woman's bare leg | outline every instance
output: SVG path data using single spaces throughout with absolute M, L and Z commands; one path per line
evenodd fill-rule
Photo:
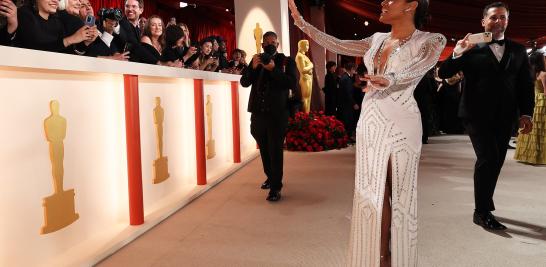
M 387 176 L 385 188 L 383 205 L 382 214 L 381 237 L 380 253 L 381 257 L 380 264 L 381 267 L 391 267 L 391 255 L 389 245 L 390 245 L 391 211 L 391 191 L 392 181 L 391 162 L 389 158 L 387 173 Z

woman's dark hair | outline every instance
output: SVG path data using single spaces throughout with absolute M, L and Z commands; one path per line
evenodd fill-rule
M 537 50 L 530 54 L 529 58 L 531 67 L 531 71 L 533 75 L 532 77 L 536 79 L 538 75 L 539 75 L 541 71 L 546 71 L 546 67 L 544 61 L 544 56 L 545 56 L 543 52 Z
M 165 39 L 166 47 L 169 48 L 176 46 L 176 42 L 180 39 L 184 37 L 184 33 L 182 29 L 179 26 L 175 25 L 170 25 L 166 28 L 165 33 Z
M 210 42 L 212 45 L 214 41 L 214 39 L 213 38 L 207 37 L 203 39 L 199 42 L 199 46 L 203 46 L 205 43 Z
M 336 62 L 332 61 L 328 61 L 326 64 L 326 69 L 330 69 L 332 67 L 337 65 Z
M 405 0 L 408 2 L 417 1 L 418 5 L 415 12 L 414 19 L 414 23 L 416 28 L 419 29 L 423 28 L 424 25 L 429 21 L 430 17 L 428 10 L 429 4 L 429 0 Z

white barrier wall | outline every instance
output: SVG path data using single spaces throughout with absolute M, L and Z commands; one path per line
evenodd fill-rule
M 240 76 L 90 58 L 0 46 L 0 97 L 3 101 L 0 110 L 2 117 L 0 136 L 0 211 L 2 215 L 0 222 L 0 266 L 49 266 L 92 265 L 137 237 L 242 166 L 234 162 L 231 85 Z M 49 144 L 46 139 L 44 121 L 51 113 L 49 104 L 53 99 L 60 103 L 60 116 L 66 119 L 66 135 L 64 139 L 63 190 L 75 189 L 74 204 L 78 219 L 60 230 L 45 234 L 40 233 L 44 220 L 43 199 L 53 194 L 54 188 Z M 124 80 L 124 74 L 138 75 L 142 185 L 144 225 L 129 226 L 129 207 Z M 210 95 L 213 103 L 212 123 L 217 155 L 206 162 L 207 186 L 196 186 L 196 130 L 194 94 L 194 79 L 204 80 L 204 95 Z M 168 159 L 169 178 L 161 183 L 152 184 L 153 162 L 157 157 L 156 131 L 154 117 L 155 97 L 160 97 L 164 112 L 163 133 L 163 153 Z M 240 87 L 239 93 L 240 141 L 242 162 L 248 161 L 257 156 L 256 145 L 249 132 L 250 116 L 246 111 L 249 89 Z

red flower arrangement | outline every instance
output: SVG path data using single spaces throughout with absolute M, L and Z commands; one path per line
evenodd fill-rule
M 347 147 L 348 138 L 343 123 L 338 120 L 333 116 L 325 116 L 322 110 L 318 112 L 310 112 L 309 114 L 302 112 L 298 112 L 293 118 L 289 118 L 286 139 L 286 148 L 291 151 L 302 151 L 313 152 L 322 151 Z

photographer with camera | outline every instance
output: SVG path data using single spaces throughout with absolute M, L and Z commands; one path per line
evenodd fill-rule
M 102 30 L 99 39 L 98 37 L 89 48 L 85 56 L 87 56 L 111 59 L 124 61 L 128 61 L 130 52 L 128 51 L 123 51 L 123 47 L 120 46 L 121 42 L 119 35 L 114 32 L 119 23 L 122 18 L 121 10 L 110 8 L 109 9 L 101 8 L 98 13 L 100 20 L 99 25 Z
M 280 200 L 281 196 L 280 192 L 283 186 L 282 182 L 283 172 L 283 146 L 289 115 L 289 90 L 296 88 L 297 75 L 295 61 L 281 53 L 277 53 L 278 44 L 276 32 L 265 32 L 262 45 L 264 53 L 254 55 L 249 67 L 244 70 L 240 82 L 243 87 L 252 86 L 249 98 L 248 111 L 252 113 L 251 118 L 251 133 L 257 142 L 259 147 L 264 170 L 267 178 L 260 188 L 270 190 L 266 200 L 274 202 Z

